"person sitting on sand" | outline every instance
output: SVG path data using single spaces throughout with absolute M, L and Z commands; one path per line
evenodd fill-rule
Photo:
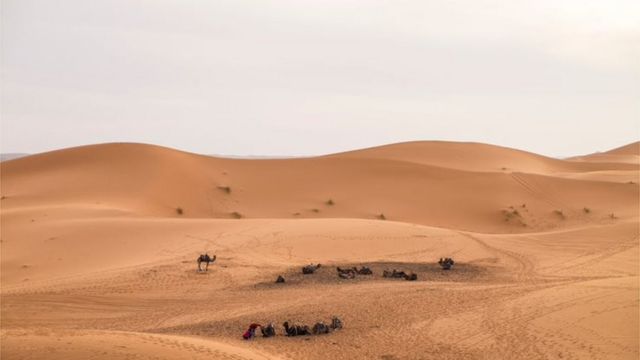
M 255 337 L 255 333 L 257 328 L 259 327 L 262 328 L 262 326 L 261 325 L 256 323 L 252 323 L 247 330 L 243 335 L 243 337 L 245 340 L 249 340 Z

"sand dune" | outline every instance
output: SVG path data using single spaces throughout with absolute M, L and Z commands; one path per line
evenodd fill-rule
M 640 142 L 635 142 L 630 144 L 614 149 L 605 152 L 592 154 L 583 156 L 579 156 L 569 159 L 574 161 L 593 162 L 604 162 L 626 164 L 640 164 Z
M 213 158 L 150 145 L 108 144 L 61 150 L 1 163 L 1 354 L 3 359 L 169 358 L 290 359 L 336 358 L 343 359 L 636 359 L 639 355 L 639 203 L 637 143 L 597 155 L 561 160 L 484 144 L 415 142 L 305 159 L 251 160 Z M 274 322 L 278 326 L 284 319 L 308 324 L 340 315 L 346 328 L 325 336 L 242 340 L 240 336 L 250 322 Z M 370 265 L 375 276 L 344 280 L 336 277 L 334 266 Z M 388 280 L 379 275 L 389 267 L 418 273 L 418 281 Z M 195 256 L 206 251 L 219 257 L 207 273 L 195 272 Z M 452 271 L 442 271 L 436 262 L 439 257 L 454 257 L 457 263 Z M 313 262 L 325 264 L 313 275 L 300 275 L 300 266 Z M 285 284 L 273 283 L 279 273 L 288 278 Z
M 386 219 L 427 225 L 486 232 L 527 232 L 574 226 L 582 221 L 584 206 L 594 210 L 589 216 L 604 221 L 611 212 L 622 218 L 637 218 L 638 185 L 588 178 L 572 179 L 565 173 L 556 176 L 514 172 L 468 171 L 425 164 L 377 157 L 378 148 L 362 152 L 360 157 L 341 155 L 303 159 L 271 160 L 236 160 L 211 158 L 148 145 L 130 144 L 108 144 L 65 150 L 3 163 L 3 193 L 5 214 L 20 216 L 19 212 L 25 210 L 30 214 L 32 208 L 84 207 L 86 211 L 111 211 L 138 216 L 205 218 L 350 218 L 373 219 L 383 215 Z M 604 164 L 598 171 L 629 171 L 629 164 Z M 504 213 L 524 204 L 520 216 L 510 217 Z M 545 166 L 551 167 L 558 163 L 571 167 L 572 163 L 548 159 Z M 462 150 L 473 154 L 475 150 L 462 143 Z M 505 150 L 507 157 L 513 156 L 513 151 Z M 398 148 L 402 151 L 407 144 L 399 144 Z M 557 216 L 558 211 L 571 216 Z

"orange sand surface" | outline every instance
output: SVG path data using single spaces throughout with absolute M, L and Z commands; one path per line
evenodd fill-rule
M 637 359 L 640 355 L 639 210 L 640 144 L 635 143 L 607 152 L 560 160 L 507 148 L 475 143 L 411 142 L 311 158 L 256 160 L 215 158 L 144 144 L 104 144 L 62 150 L 1 162 L 1 291 L 1 359 L 452 359 Z M 344 329 L 325 335 L 285 338 L 281 325 L 284 320 L 312 325 L 336 315 L 344 321 Z M 244 341 L 240 336 L 251 322 L 276 324 L 278 336 Z M 338 279 L 335 266 L 370 266 L 375 275 Z M 395 269 L 417 273 L 417 282 L 382 278 L 383 269 Z M 197 272 L 196 256 L 205 252 L 218 256 L 207 272 Z M 457 261 L 451 271 L 442 271 L 436 261 L 449 256 Z M 310 263 L 324 264 L 314 275 L 301 275 L 300 267 Z M 281 273 L 288 281 L 282 285 L 273 283 Z

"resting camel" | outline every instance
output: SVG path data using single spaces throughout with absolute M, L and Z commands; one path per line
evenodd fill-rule
M 302 269 L 302 273 L 305 274 L 313 274 L 317 269 L 321 267 L 321 264 L 316 264 L 318 265 L 309 264 L 311 265 L 304 266 Z
M 312 328 L 312 332 L 314 335 L 323 334 L 328 334 L 331 330 L 331 328 L 323 323 L 324 322 L 317 322 Z
M 443 270 L 450 270 L 454 264 L 454 260 L 450 258 L 440 258 L 439 263 Z
M 413 281 L 417 280 L 417 274 L 413 273 L 405 275 L 405 280 L 409 281 Z
M 388 278 L 404 278 L 408 275 L 403 271 L 396 271 L 394 268 L 393 271 L 384 270 L 383 273 L 383 277 Z
M 206 264 L 204 272 L 205 271 L 208 271 L 208 267 L 209 263 L 213 263 L 216 259 L 216 255 L 215 255 L 212 257 L 211 257 L 207 254 L 202 254 L 198 257 L 197 261 L 198 265 L 198 271 L 203 271 L 202 269 L 201 268 L 201 263 L 203 262 L 207 263 Z
M 348 268 L 342 269 L 344 268 L 337 267 L 337 271 L 340 277 L 343 278 L 351 278 L 355 277 L 356 274 L 363 275 L 372 275 L 373 273 L 370 268 L 366 267 L 363 266 L 360 270 L 356 267 Z
M 290 326 L 288 321 L 283 322 L 283 326 L 285 330 L 286 336 L 294 336 L 311 335 L 311 332 L 309 331 L 309 327 L 305 325 L 296 325 Z
M 355 273 L 353 272 L 339 272 L 338 275 L 340 278 L 345 279 L 354 279 L 355 277 Z
M 413 273 L 407 273 L 403 271 L 396 271 L 394 268 L 393 271 L 384 270 L 383 273 L 383 277 L 388 278 L 404 278 L 404 279 L 409 281 L 413 281 L 417 280 L 417 274 Z
M 338 267 L 337 268 L 338 276 L 343 279 L 351 279 L 355 278 L 356 272 L 353 268 L 345 269 Z
M 339 267 L 336 267 L 338 273 L 353 273 L 355 272 L 354 268 L 348 268 L 344 269 L 338 266 Z
M 275 327 L 274 327 L 273 323 L 269 323 L 267 326 L 261 327 L 261 330 L 263 337 L 272 337 L 276 335 Z
M 342 329 L 343 325 L 342 321 L 336 316 L 334 316 L 330 325 L 328 326 L 333 330 L 335 330 Z

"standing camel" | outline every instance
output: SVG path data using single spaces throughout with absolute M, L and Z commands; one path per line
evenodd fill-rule
M 202 254 L 198 257 L 197 261 L 198 265 L 198 271 L 201 272 L 203 271 L 201 267 L 201 263 L 205 262 L 206 263 L 204 271 L 208 271 L 208 267 L 209 263 L 213 263 L 216 259 L 216 255 L 215 254 L 212 258 L 207 254 Z

